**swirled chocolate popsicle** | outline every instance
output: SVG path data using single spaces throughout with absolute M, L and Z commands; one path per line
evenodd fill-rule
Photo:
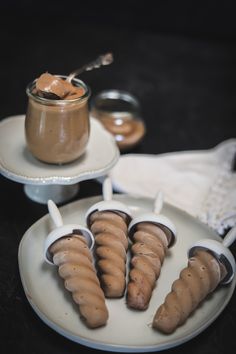
M 105 178 L 103 185 L 103 194 L 104 200 L 93 205 L 88 211 L 86 215 L 87 220 L 87 224 L 94 236 L 95 240 L 95 252 L 97 259 L 98 274 L 106 297 L 113 298 L 118 298 L 124 295 L 126 287 L 126 267 L 128 243 L 128 225 L 131 218 L 131 214 L 129 208 L 122 203 L 111 199 L 111 182 L 109 178 Z
M 108 319 L 108 310 L 105 303 L 105 297 L 100 285 L 93 262 L 93 257 L 90 249 L 93 247 L 93 237 L 89 230 L 81 225 L 71 224 L 63 225 L 60 214 L 54 203 L 50 200 L 48 203 L 49 210 L 52 217 L 57 228 L 50 232 L 45 241 L 44 252 L 46 261 L 50 264 L 57 266 L 59 275 L 64 281 L 64 286 L 72 295 L 73 300 L 78 306 L 80 315 L 85 324 L 90 328 L 96 328 L 105 325 Z
M 128 307 L 138 310 L 144 310 L 148 307 L 152 294 L 153 290 L 156 286 L 156 282 L 160 275 L 163 262 L 168 248 L 174 244 L 176 239 L 176 230 L 174 224 L 166 216 L 159 214 L 163 203 L 163 197 L 161 192 L 159 192 L 154 202 L 154 212 L 143 214 L 133 219 L 130 224 L 129 229 L 129 236 L 132 242 L 131 251 L 131 256 L 129 278 L 126 297 Z
M 189 258 L 187 267 L 181 271 L 178 279 L 173 282 L 170 293 L 166 297 L 163 304 L 158 308 L 153 320 L 152 327 L 164 333 L 169 334 L 173 333 L 176 329 L 184 323 L 190 315 L 206 297 L 216 289 L 219 285 L 228 283 L 233 279 L 235 272 L 235 261 L 233 255 L 227 248 L 234 240 L 236 236 L 236 228 L 231 230 L 225 238 L 223 243 L 209 239 L 204 239 L 197 242 L 189 251 Z

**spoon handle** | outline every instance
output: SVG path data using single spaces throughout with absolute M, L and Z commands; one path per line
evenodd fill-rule
M 101 55 L 96 59 L 93 61 L 70 73 L 66 80 L 66 81 L 71 82 L 74 77 L 80 74 L 85 71 L 89 71 L 95 69 L 95 68 L 99 68 L 104 65 L 108 65 L 112 63 L 113 61 L 113 57 L 112 53 L 107 53 L 103 55 Z

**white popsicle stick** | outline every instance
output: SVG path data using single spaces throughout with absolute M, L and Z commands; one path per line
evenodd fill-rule
M 226 235 L 223 240 L 223 242 L 222 242 L 225 247 L 230 247 L 230 246 L 236 239 L 236 227 L 235 227 L 231 229 Z
M 59 227 L 63 225 L 63 222 L 62 217 L 59 210 L 56 205 L 52 200 L 48 200 L 48 203 L 47 203 L 50 216 L 52 219 L 56 227 Z
M 92 205 L 87 211 L 85 217 L 86 217 L 87 225 L 91 224 L 90 223 L 90 216 L 93 212 L 100 211 L 108 211 L 121 212 L 125 214 L 131 219 L 131 212 L 129 208 L 126 205 L 119 201 L 113 200 L 113 196 L 112 183 L 110 177 L 109 178 L 108 176 L 104 179 L 102 188 L 103 196 L 103 200 Z
M 162 210 L 164 197 L 163 196 L 163 192 L 161 191 L 160 190 L 157 194 L 157 195 L 154 202 L 154 206 L 153 210 L 155 214 L 160 214 L 161 210 Z
M 162 191 L 159 191 L 156 196 L 153 206 L 153 211 L 148 213 L 142 214 L 138 216 L 132 220 L 129 226 L 129 236 L 132 240 L 132 238 L 137 226 L 139 223 L 148 222 L 159 225 L 159 227 L 164 227 L 168 229 L 171 233 L 171 239 L 167 240 L 168 246 L 169 247 L 173 246 L 176 241 L 177 233 L 175 226 L 170 219 L 160 213 L 162 209 L 163 205 L 163 201 L 164 199 Z
M 94 238 L 92 234 L 89 229 L 81 225 L 77 224 L 63 224 L 63 220 L 59 210 L 56 205 L 52 200 L 48 200 L 48 210 L 51 218 L 55 224 L 55 228 L 49 233 L 44 242 L 44 258 L 46 262 L 52 265 L 54 264 L 53 261 L 52 256 L 49 250 L 51 245 L 58 240 L 63 237 L 67 235 L 74 234 L 78 231 L 82 233 L 86 240 L 89 248 L 92 249 L 94 245 Z
M 112 199 L 113 192 L 112 187 L 111 179 L 108 177 L 106 177 L 103 183 L 103 197 L 104 201 L 111 201 Z
M 198 241 L 193 245 L 192 245 L 188 251 L 188 257 L 192 257 L 197 249 L 203 249 L 208 250 L 213 253 L 218 260 L 225 265 L 227 271 L 227 275 L 225 277 L 222 281 L 222 284 L 226 284 L 232 281 L 235 274 L 236 269 L 236 265 L 234 257 L 232 253 L 228 248 L 236 239 L 236 227 L 232 228 L 226 235 L 222 241 L 220 241 L 209 239 L 202 239 Z

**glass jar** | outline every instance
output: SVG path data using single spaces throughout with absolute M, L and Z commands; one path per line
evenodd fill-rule
M 138 100 L 128 92 L 119 90 L 105 90 L 98 94 L 92 99 L 91 106 L 91 115 L 95 118 L 97 118 L 110 133 L 114 135 L 117 144 L 120 150 L 127 150 L 133 147 L 141 141 L 146 131 L 145 125 L 140 115 L 140 106 Z
M 25 88 L 28 96 L 28 103 L 25 121 L 25 134 L 27 146 L 32 155 L 43 162 L 54 164 L 64 164 L 75 160 L 81 156 L 85 151 L 89 140 L 90 130 L 90 125 L 88 105 L 88 101 L 90 94 L 90 88 L 81 80 L 74 78 L 71 83 L 75 86 L 83 88 L 84 92 L 81 97 L 73 99 L 68 99 L 54 100 L 41 97 L 37 94 L 35 89 L 36 79 Z M 62 79 L 67 77 L 57 75 Z

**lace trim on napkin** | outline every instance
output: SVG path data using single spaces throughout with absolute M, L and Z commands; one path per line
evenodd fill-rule
M 235 160 L 236 152 L 236 143 L 227 147 L 224 153 L 225 154 L 221 169 L 217 176 L 215 181 L 210 189 L 202 206 L 202 210 L 200 215 L 198 216 L 201 221 L 207 224 L 212 228 L 216 230 L 220 235 L 223 235 L 227 229 L 236 226 L 236 174 L 233 170 L 233 164 Z

